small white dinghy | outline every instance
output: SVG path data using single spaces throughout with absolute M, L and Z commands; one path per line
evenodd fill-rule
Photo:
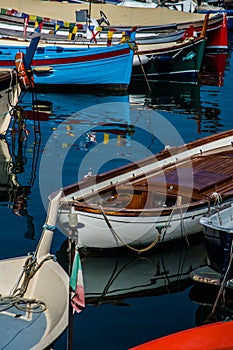
M 0 336 L 0 348 L 7 350 L 33 350 L 46 349 L 64 331 L 68 324 L 69 284 L 69 277 L 59 264 L 50 253 L 50 249 L 53 236 L 53 232 L 60 198 L 60 191 L 53 198 L 49 198 L 50 202 L 46 223 L 36 250 L 33 255 L 19 257 L 0 261 L 0 325 L 1 329 Z

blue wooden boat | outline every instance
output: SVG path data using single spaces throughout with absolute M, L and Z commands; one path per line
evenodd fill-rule
M 104 89 L 115 89 L 126 90 L 130 82 L 132 70 L 134 52 L 133 50 L 134 44 L 129 42 L 111 46 L 88 48 L 87 47 L 76 49 L 54 46 L 38 47 L 31 65 L 32 67 L 35 84 L 38 86 L 55 87 L 70 85 L 74 87 L 86 87 L 93 86 L 100 87 Z M 9 47 L 1 46 L 0 55 L 0 67 L 7 68 L 15 67 L 15 53 L 20 50 L 26 53 L 26 48 L 22 46 L 11 46 Z

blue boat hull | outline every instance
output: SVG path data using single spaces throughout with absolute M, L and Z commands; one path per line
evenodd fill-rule
M 123 89 L 127 89 L 130 82 L 132 70 L 134 53 L 129 44 L 120 44 L 115 46 L 105 47 L 73 49 L 65 49 L 61 47 L 51 46 L 53 47 L 38 48 L 34 56 L 32 63 L 33 72 L 35 84 L 39 85 L 54 86 L 64 85 L 85 86 L 109 86 Z M 7 48 L 2 46 L 0 49 L 0 67 L 6 68 L 15 66 L 14 58 L 17 51 L 27 52 L 25 47 L 17 47 Z

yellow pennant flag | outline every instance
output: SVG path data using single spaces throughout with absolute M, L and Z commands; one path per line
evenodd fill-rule
M 74 29 L 70 29 L 68 39 L 70 40 L 74 40 L 76 34 L 78 29 L 76 25 L 72 28 Z
M 108 31 L 107 44 L 107 46 L 111 46 L 113 34 L 115 32 L 111 31 Z

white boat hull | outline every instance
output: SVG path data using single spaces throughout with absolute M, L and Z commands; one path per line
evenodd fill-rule
M 78 218 L 78 225 L 76 229 L 71 230 L 69 226 L 69 216 L 70 212 L 63 210 L 59 212 L 57 224 L 59 229 L 68 236 L 75 235 L 75 238 L 79 247 L 106 248 L 114 248 L 126 245 L 126 244 L 134 246 L 148 245 L 154 242 L 166 242 L 181 238 L 191 234 L 195 234 L 202 231 L 202 228 L 199 222 L 202 215 L 208 211 L 207 207 L 204 208 L 187 212 L 186 212 L 183 217 L 182 212 L 172 215 L 172 217 L 166 216 L 154 216 L 149 217 L 141 215 L 137 217 L 131 217 L 113 216 L 115 217 L 108 216 L 108 223 L 106 221 L 102 214 L 94 214 L 79 212 L 77 212 Z M 113 229 L 111 230 L 108 225 L 109 222 Z
M 127 245 L 136 246 L 155 244 L 159 242 L 166 242 L 202 232 L 202 227 L 199 221 L 202 216 L 215 206 L 216 201 L 210 199 L 213 194 L 212 188 L 216 188 L 216 181 L 224 181 L 224 176 L 217 180 L 215 176 L 210 183 L 206 177 L 211 173 L 201 170 L 199 182 L 194 183 L 193 167 L 191 159 L 199 160 L 205 170 L 205 155 L 211 159 L 219 152 L 232 152 L 232 132 L 222 133 L 219 138 L 213 136 L 211 142 L 208 137 L 202 142 L 197 141 L 185 148 L 170 150 L 163 157 L 163 153 L 145 159 L 137 163 L 137 167 L 126 166 L 100 175 L 90 177 L 63 189 L 57 220 L 57 226 L 65 235 L 74 237 L 79 247 L 106 248 L 113 248 Z M 167 184 L 164 174 L 169 170 L 172 175 L 175 168 L 179 179 L 179 190 L 175 191 L 176 181 L 173 176 Z M 212 190 L 202 196 L 198 186 L 204 191 L 209 185 Z M 223 199 L 223 203 L 230 201 L 233 195 L 228 194 Z M 176 195 L 174 203 L 169 195 L 174 189 Z M 142 174 L 147 185 L 143 188 Z M 158 187 L 152 187 L 157 183 Z

